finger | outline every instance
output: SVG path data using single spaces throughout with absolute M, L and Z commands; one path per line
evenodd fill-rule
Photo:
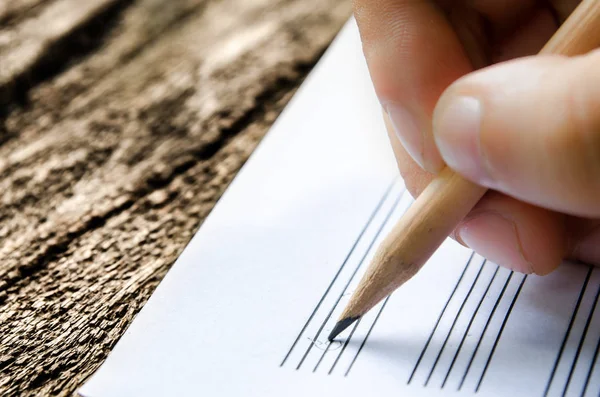
M 469 3 L 489 21 L 492 26 L 496 36 L 500 36 L 512 31 L 516 27 L 523 23 L 535 9 L 541 8 L 538 0 L 506 0 L 502 1 L 494 0 L 470 0 Z
M 448 165 L 472 181 L 538 206 L 575 215 L 594 217 L 600 216 L 600 69 L 600 50 L 578 58 L 551 57 L 533 57 L 495 66 L 472 74 L 458 81 L 444 93 L 436 109 L 433 122 L 436 142 L 444 159 Z
M 364 52 L 375 89 L 382 104 L 391 118 L 395 131 L 408 151 L 420 165 L 431 171 L 438 171 L 444 166 L 431 136 L 431 117 L 436 103 L 440 95 L 449 84 L 472 69 L 470 62 L 460 41 L 441 10 L 431 1 L 387 0 L 354 0 L 354 6 L 356 19 L 360 30 Z
M 406 150 L 399 140 L 395 133 L 394 128 L 391 123 L 389 116 L 384 112 L 383 116 L 390 142 L 393 149 L 400 173 L 407 189 L 413 198 L 415 198 L 421 193 L 434 177 L 434 174 L 428 172 L 418 165 Z
M 555 15 L 558 22 L 560 23 L 564 22 L 582 0 L 550 0 L 551 5 L 552 4 Z
M 506 0 L 502 1 L 494 0 L 469 0 L 471 5 L 493 22 L 499 23 L 514 20 L 516 16 L 525 14 L 533 9 L 538 4 L 537 0 Z
M 566 232 L 569 237 L 568 254 L 569 259 L 576 260 L 595 265 L 600 265 L 600 220 L 585 219 L 573 217 L 568 217 L 566 224 Z
M 566 249 L 566 242 L 563 215 L 546 210 L 514 199 L 494 191 L 490 191 L 484 197 L 459 225 L 455 233 L 457 237 L 469 247 L 484 257 L 502 266 L 521 273 L 544 275 L 550 273 L 558 267 L 565 255 Z
M 563 217 L 558 214 L 520 202 L 510 197 L 490 191 L 480 201 L 455 230 L 452 237 L 462 244 L 469 247 L 481 255 L 501 266 L 524 273 L 548 274 L 558 266 L 565 254 L 566 244 Z M 395 153 L 399 168 L 407 188 L 413 197 L 417 197 L 435 176 L 427 172 L 418 166 L 399 142 L 392 131 L 392 127 L 387 122 L 388 132 Z M 586 253 L 590 250 L 584 247 L 581 252 Z
M 521 25 L 517 30 L 496 46 L 492 59 L 493 63 L 501 62 L 515 58 L 537 54 L 556 31 L 558 27 L 557 23 L 549 8 L 545 7 L 535 11 L 526 24 Z

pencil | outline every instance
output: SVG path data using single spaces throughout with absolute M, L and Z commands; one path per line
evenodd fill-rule
M 354 322 L 416 274 L 459 223 L 488 190 L 471 182 L 446 167 L 425 189 L 390 232 L 378 248 L 372 261 L 328 338 L 331 341 Z M 583 0 L 542 49 L 539 54 L 555 54 L 569 56 L 581 55 L 600 46 L 600 0 Z

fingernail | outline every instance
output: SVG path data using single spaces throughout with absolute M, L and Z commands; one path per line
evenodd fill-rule
M 425 168 L 424 155 L 424 145 L 423 136 L 413 115 L 404 107 L 394 104 L 389 104 L 385 106 L 395 134 L 411 157 L 423 168 Z
M 533 272 L 533 264 L 526 259 L 518 234 L 518 230 L 516 224 L 511 220 L 495 212 L 481 212 L 466 220 L 460 227 L 458 232 L 458 236 L 466 245 L 485 258 L 499 265 L 521 273 L 530 274 Z
M 485 185 L 490 185 L 491 178 L 487 172 L 480 148 L 480 138 L 482 114 L 482 106 L 480 101 L 473 97 L 462 97 L 452 98 L 447 105 L 438 112 L 439 116 L 434 117 L 434 135 L 439 151 L 447 165 L 475 182 Z

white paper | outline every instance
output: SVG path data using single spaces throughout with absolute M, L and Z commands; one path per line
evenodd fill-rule
M 565 265 L 549 277 L 523 276 L 500 268 L 448 239 L 421 272 L 332 343 L 327 345 L 326 338 L 382 237 L 412 201 L 399 177 L 362 54 L 356 25 L 351 20 L 288 106 L 101 368 L 79 392 L 87 397 L 194 395 L 223 396 L 419 396 L 459 394 L 530 396 L 551 395 L 590 396 L 600 394 L 600 365 L 597 358 L 600 335 L 599 272 L 583 265 Z

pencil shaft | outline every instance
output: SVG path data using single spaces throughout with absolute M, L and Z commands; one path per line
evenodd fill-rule
M 361 282 L 352 297 L 348 307 L 358 305 L 362 302 L 379 302 L 418 272 L 434 252 L 485 193 L 486 189 L 467 180 L 447 168 L 430 183 L 387 236 L 379 247 Z
M 600 1 L 596 0 L 583 0 L 557 31 L 540 51 L 539 54 L 552 54 L 570 56 L 574 56 L 584 54 L 596 48 L 600 45 Z

